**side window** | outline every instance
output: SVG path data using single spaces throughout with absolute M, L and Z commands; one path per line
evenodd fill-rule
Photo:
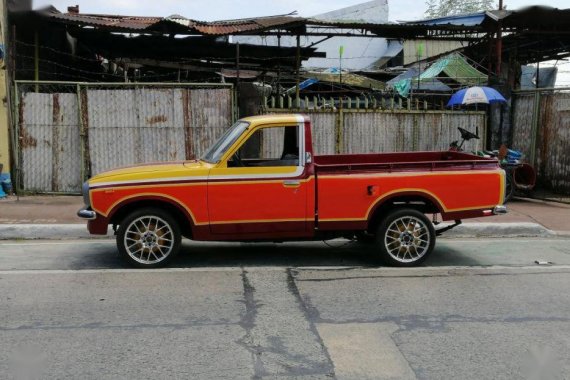
M 255 131 L 245 142 L 231 158 L 228 162 L 228 167 L 260 167 L 283 166 L 299 166 L 299 149 L 298 126 L 287 126 L 285 127 L 273 127 L 261 128 Z

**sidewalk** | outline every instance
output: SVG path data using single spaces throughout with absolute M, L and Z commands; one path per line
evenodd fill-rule
M 66 238 L 72 237 L 78 234 L 83 238 L 89 236 L 85 230 L 85 223 L 76 216 L 76 211 L 84 205 L 81 196 L 56 196 L 42 195 L 40 196 L 22 196 L 18 201 L 16 195 L 0 200 L 0 239 L 8 237 L 2 235 L 1 231 L 11 230 L 10 235 L 14 235 L 16 229 L 24 235 L 31 235 L 36 238 L 41 238 L 49 235 L 50 231 L 59 233 Z M 464 220 L 463 226 L 451 231 L 445 236 L 542 236 L 548 234 L 552 231 L 565 235 L 570 235 L 570 205 L 522 198 L 518 198 L 507 204 L 509 213 L 506 215 Z M 38 235 L 33 235 L 35 230 L 39 230 Z

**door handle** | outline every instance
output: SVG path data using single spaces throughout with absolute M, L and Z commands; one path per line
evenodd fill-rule
M 287 180 L 283 181 L 283 186 L 286 187 L 299 187 L 300 185 L 300 181 L 298 180 Z

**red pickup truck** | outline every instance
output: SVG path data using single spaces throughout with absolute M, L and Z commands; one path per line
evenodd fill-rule
M 396 266 L 413 266 L 423 262 L 433 250 L 437 233 L 432 222 L 425 214 L 440 214 L 442 220 L 458 220 L 506 213 L 503 203 L 505 178 L 497 160 L 452 151 L 340 155 L 314 155 L 312 147 L 311 123 L 307 117 L 300 115 L 271 115 L 245 118 L 238 121 L 199 159 L 190 161 L 148 164 L 118 169 L 96 175 L 83 185 L 85 205 L 77 214 L 88 221 L 88 229 L 93 234 L 106 234 L 110 224 L 114 226 L 119 253 L 133 265 L 141 267 L 155 267 L 167 264 L 180 250 L 181 237 L 197 240 L 220 241 L 262 241 L 321 240 L 339 237 L 354 237 L 374 241 L 375 250 L 385 263 Z

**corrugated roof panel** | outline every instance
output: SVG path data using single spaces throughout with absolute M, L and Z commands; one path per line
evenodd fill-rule
M 437 18 L 428 19 L 413 21 L 406 22 L 406 24 L 421 25 L 428 25 L 432 26 L 439 25 L 469 26 L 477 26 L 482 24 L 486 16 L 486 12 L 477 12 L 479 13 L 464 14 L 454 15 Z
M 285 16 L 276 16 L 209 22 L 205 22 L 188 19 L 179 15 L 173 15 L 166 18 L 111 15 L 60 13 L 53 9 L 43 11 L 39 11 L 38 14 L 49 19 L 70 23 L 110 29 L 127 30 L 150 30 L 162 23 L 169 22 L 186 27 L 188 32 L 196 32 L 204 34 L 219 35 L 238 34 L 244 32 L 248 32 L 280 26 L 286 26 L 307 20 L 299 17 Z

